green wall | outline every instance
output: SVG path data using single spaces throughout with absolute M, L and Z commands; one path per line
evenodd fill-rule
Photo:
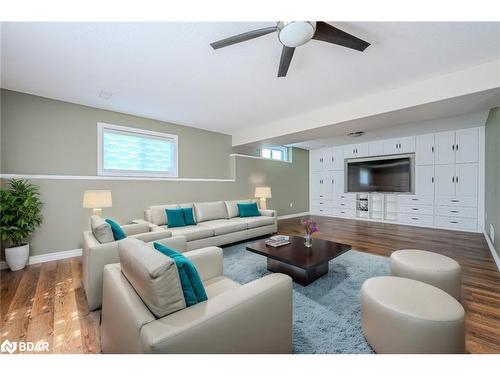
M 92 210 L 82 208 L 83 191 L 90 189 L 111 189 L 113 196 L 113 208 L 105 209 L 103 215 L 115 218 L 124 224 L 135 218 L 142 218 L 144 209 L 155 204 L 246 198 L 252 196 L 256 186 L 271 186 L 273 197 L 267 202 L 270 208 L 277 209 L 279 216 L 308 211 L 309 198 L 308 177 L 309 159 L 308 150 L 294 149 L 292 163 L 241 157 L 231 157 L 231 136 L 128 115 L 39 97 L 6 90 L 1 90 L 1 144 L 2 174 L 26 174 L 76 176 L 97 176 L 97 121 L 177 134 L 179 138 L 179 176 L 185 178 L 203 178 L 234 179 L 234 181 L 171 181 L 121 180 L 52 178 L 35 179 L 31 181 L 40 186 L 43 208 L 44 222 L 31 240 L 31 255 L 37 255 L 81 247 L 81 232 L 88 227 L 88 220 Z M 7 180 L 2 179 L 3 187 Z
M 494 227 L 495 236 L 494 241 L 494 245 L 497 252 L 500 256 L 500 106 L 490 111 L 485 127 L 485 229 L 486 233 L 490 234 L 490 224 Z

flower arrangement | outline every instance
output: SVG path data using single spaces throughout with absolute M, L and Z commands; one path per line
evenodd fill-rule
M 311 235 L 319 230 L 316 222 L 310 219 L 303 219 L 302 218 L 301 223 L 304 227 L 305 231 L 307 235 Z

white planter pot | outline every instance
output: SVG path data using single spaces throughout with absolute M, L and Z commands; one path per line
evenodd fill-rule
M 23 269 L 26 265 L 28 261 L 29 255 L 29 243 L 21 246 L 15 247 L 10 247 L 5 249 L 5 253 L 6 261 L 11 271 L 15 271 Z

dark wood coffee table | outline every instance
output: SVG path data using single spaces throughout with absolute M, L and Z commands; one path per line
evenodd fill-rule
M 312 247 L 308 248 L 304 245 L 305 239 L 302 237 L 290 236 L 290 244 L 278 247 L 273 247 L 265 244 L 266 238 L 247 245 L 247 250 L 267 257 L 267 267 L 268 271 L 283 273 L 291 276 L 293 280 L 305 286 L 311 283 L 328 272 L 328 262 L 351 249 L 350 245 L 314 238 L 313 240 Z

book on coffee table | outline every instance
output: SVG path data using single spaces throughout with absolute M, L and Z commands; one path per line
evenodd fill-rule
M 274 236 L 270 238 L 265 241 L 266 245 L 272 246 L 273 247 L 277 247 L 289 244 L 290 243 L 289 238 L 289 236 L 285 236 L 277 235 L 279 236 Z

